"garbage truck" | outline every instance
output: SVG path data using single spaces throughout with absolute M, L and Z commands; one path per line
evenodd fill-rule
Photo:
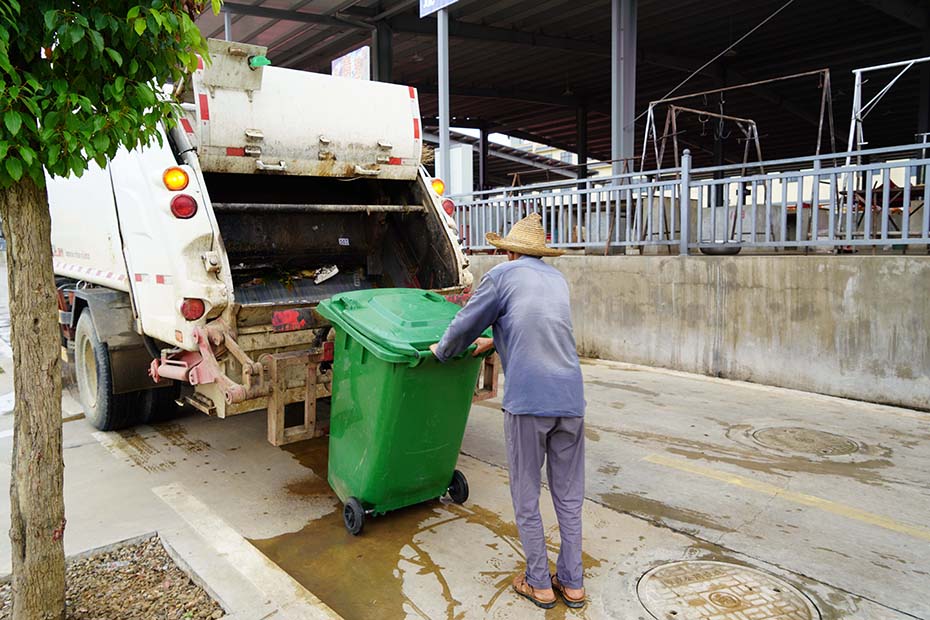
M 209 40 L 210 59 L 174 88 L 183 110 L 177 124 L 165 123 L 158 141 L 143 148 L 120 151 L 104 168 L 93 165 L 80 177 L 48 179 L 63 356 L 74 363 L 75 382 L 89 422 L 104 431 L 155 421 L 177 403 L 220 418 L 266 408 L 268 438 L 275 446 L 326 434 L 326 421 L 317 417 L 317 402 L 332 395 L 333 329 L 316 310 L 317 303 L 338 293 L 381 287 L 415 287 L 459 297 L 473 284 L 455 224 L 421 161 L 423 135 L 416 89 L 407 86 L 350 79 L 269 66 L 262 46 Z

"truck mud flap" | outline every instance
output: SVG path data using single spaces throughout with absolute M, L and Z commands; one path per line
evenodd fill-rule
M 143 339 L 134 329 L 134 316 L 130 299 L 127 293 L 104 288 L 88 288 L 75 290 L 75 303 L 70 317 L 71 329 L 75 328 L 81 312 L 89 311 L 98 337 L 107 346 L 112 376 L 112 392 L 116 394 L 167 386 L 158 386 L 149 378 L 148 371 L 152 358 L 145 346 Z

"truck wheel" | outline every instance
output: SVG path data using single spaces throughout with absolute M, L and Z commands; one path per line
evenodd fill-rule
M 365 512 L 363 506 L 357 498 L 353 497 L 349 497 L 345 504 L 343 511 L 344 524 L 347 530 L 354 536 L 360 534 L 364 525 Z
M 463 473 L 455 469 L 452 479 L 448 488 L 448 493 L 453 502 L 459 504 L 464 504 L 467 500 L 469 496 L 469 489 L 467 481 Z
M 180 397 L 180 385 L 176 383 L 170 386 L 162 388 L 155 388 L 142 392 L 141 418 L 140 423 L 149 425 L 167 422 L 179 416 L 179 408 L 175 401 Z
M 109 431 L 125 428 L 136 423 L 141 400 L 138 393 L 112 394 L 112 379 L 107 348 L 99 340 L 89 311 L 85 310 L 79 318 L 75 335 L 75 371 L 81 402 L 84 408 L 87 420 L 98 430 Z

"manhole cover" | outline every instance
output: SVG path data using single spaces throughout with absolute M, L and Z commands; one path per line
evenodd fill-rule
M 859 450 L 859 446 L 855 441 L 843 436 L 822 431 L 798 427 L 771 427 L 757 430 L 751 434 L 754 440 L 766 447 L 781 450 L 823 456 L 836 456 L 852 454 Z
M 820 620 L 821 616 L 811 601 L 794 587 L 770 574 L 735 564 L 713 561 L 683 561 L 666 564 L 652 569 L 643 576 L 637 587 L 637 594 L 644 607 L 654 618 L 662 620 L 743 620 L 749 618 L 763 620 Z

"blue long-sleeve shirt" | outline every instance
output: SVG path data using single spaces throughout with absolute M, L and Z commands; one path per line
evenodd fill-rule
M 510 413 L 549 416 L 579 417 L 584 415 L 583 381 L 572 328 L 568 286 L 562 274 L 555 268 L 534 257 L 525 256 L 515 260 L 498 265 L 485 274 L 471 299 L 452 321 L 438 345 L 436 356 L 441 362 L 462 353 L 488 326 L 492 326 L 495 347 L 500 356 L 506 381 L 502 408 Z

